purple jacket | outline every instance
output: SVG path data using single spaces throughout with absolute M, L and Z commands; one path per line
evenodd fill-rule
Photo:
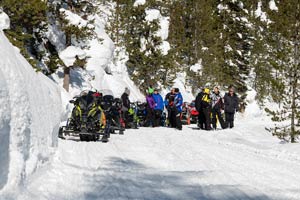
M 152 96 L 153 95 L 147 95 L 146 98 L 147 103 L 149 108 L 154 109 L 155 107 L 155 102 Z

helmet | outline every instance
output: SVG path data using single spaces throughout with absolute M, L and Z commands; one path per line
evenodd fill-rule
M 205 88 L 204 91 L 204 93 L 209 94 L 210 92 L 209 88 Z
M 153 88 L 149 88 L 148 91 L 149 94 L 153 94 L 154 90 Z

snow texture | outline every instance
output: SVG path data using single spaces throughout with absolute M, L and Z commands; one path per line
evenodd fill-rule
M 136 7 L 140 5 L 144 5 L 146 2 L 146 0 L 136 0 L 134 4 L 135 8 Z
M 208 132 L 194 129 L 197 125 L 185 126 L 182 132 L 166 128 L 142 128 L 138 130 L 129 130 L 123 135 L 112 135 L 111 142 L 106 144 L 79 142 L 75 139 L 59 141 L 59 145 L 51 166 L 46 167 L 32 178 L 26 188 L 15 196 L 15 199 L 24 200 L 37 199 L 41 200 L 72 199 L 84 200 L 115 199 L 121 200 L 134 199 L 147 199 L 178 200 L 182 199 L 197 200 L 274 200 L 298 200 L 300 196 L 299 174 L 300 166 L 299 145 L 284 144 L 264 130 L 264 126 L 267 121 L 263 118 L 250 118 L 238 116 L 236 127 L 230 130 L 221 130 Z
M 69 67 L 73 65 L 77 56 L 80 59 L 84 59 L 86 57 L 86 53 L 81 48 L 73 46 L 69 46 L 64 50 L 59 53 L 59 56 L 60 58 L 64 63 L 67 67 Z
M 70 96 L 75 96 L 84 90 L 96 90 L 100 91 L 106 89 L 112 90 L 115 97 L 120 97 L 124 91 L 125 87 L 128 87 L 131 91 L 130 99 L 133 101 L 145 99 L 133 82 L 129 77 L 125 63 L 122 61 L 117 61 L 113 62 L 113 58 L 115 49 L 113 42 L 109 37 L 105 31 L 105 18 L 97 14 L 89 17 L 94 19 L 95 36 L 91 39 L 88 40 L 84 46 L 88 46 L 89 48 L 82 49 L 80 45 L 76 46 L 72 46 L 65 49 L 63 45 L 65 42 L 64 36 L 61 31 L 57 29 L 57 27 L 53 25 L 48 32 L 51 42 L 56 46 L 59 51 L 59 56 L 67 66 L 71 66 L 74 63 L 76 54 L 80 58 L 86 57 L 87 59 L 86 69 L 76 68 L 72 68 L 70 72 Z M 63 69 L 59 69 L 57 73 L 51 76 L 51 77 L 57 84 L 62 85 L 63 79 Z M 71 24 L 78 25 L 81 20 L 77 18 L 78 15 L 67 12 Z
M 9 29 L 10 27 L 10 20 L 7 14 L 0 10 L 0 31 L 5 29 Z
M 276 4 L 274 0 L 271 0 L 269 3 L 269 8 L 272 10 L 278 11 L 278 6 L 277 8 Z
M 61 102 L 60 91 L 55 84 L 41 73 L 36 73 L 24 58 L 20 55 L 18 50 L 10 44 L 2 31 L 0 31 L 0 67 L 0 127 L 0 199 L 6 199 L 1 197 L 2 193 L 13 193 L 15 187 L 27 181 L 27 177 L 34 172 L 42 165 L 47 162 L 52 154 L 52 148 L 57 146 L 57 133 L 60 120 L 62 107 Z

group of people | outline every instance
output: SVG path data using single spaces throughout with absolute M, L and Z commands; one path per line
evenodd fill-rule
M 219 90 L 219 86 L 215 86 L 211 94 L 209 88 L 203 88 L 201 92 L 197 96 L 195 102 L 196 109 L 199 113 L 198 120 L 198 125 L 200 129 L 210 130 L 213 129 L 217 129 L 217 123 L 218 121 L 223 129 L 228 128 L 234 128 L 234 116 L 236 112 L 238 112 L 239 99 L 234 90 L 234 86 L 230 86 L 227 93 L 222 97 Z M 225 121 L 223 118 L 222 114 L 223 110 L 225 114 Z M 211 126 L 212 123 L 212 128 Z
M 203 88 L 199 93 L 196 98 L 195 103 L 196 108 L 199 113 L 198 120 L 198 125 L 200 129 L 208 130 L 217 129 L 217 123 L 218 121 L 223 129 L 228 128 L 234 128 L 234 116 L 238 109 L 239 101 L 238 97 L 235 92 L 233 86 L 230 86 L 228 92 L 222 97 L 219 90 L 219 87 L 215 86 L 212 93 L 211 93 L 209 88 Z M 147 104 L 145 125 L 155 127 L 161 126 L 161 121 L 162 115 L 165 109 L 167 110 L 167 121 L 166 125 L 170 127 L 182 130 L 181 114 L 182 112 L 183 98 L 178 88 L 172 88 L 170 92 L 166 95 L 164 99 L 161 96 L 158 89 L 154 89 L 150 86 L 146 92 L 146 102 Z M 126 88 L 121 98 L 123 103 L 123 107 L 122 111 L 124 120 L 126 125 L 126 120 L 128 117 L 128 111 L 130 108 L 130 99 L 129 101 L 130 90 Z M 223 118 L 222 114 L 223 110 L 225 113 L 225 121 Z

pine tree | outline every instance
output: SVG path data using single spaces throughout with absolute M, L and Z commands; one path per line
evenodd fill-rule
M 296 136 L 299 135 L 300 117 L 300 106 L 299 102 L 300 92 L 300 85 L 299 81 L 300 75 L 299 53 L 300 37 L 300 15 L 299 11 L 300 7 L 300 2 L 297 0 L 292 0 L 288 2 L 277 4 L 278 10 L 268 10 L 268 14 L 270 21 L 268 28 L 272 36 L 273 42 L 269 44 L 273 49 L 272 54 L 277 60 L 269 61 L 273 72 L 272 88 L 278 89 L 281 93 L 280 100 L 281 104 L 277 110 L 267 108 L 266 111 L 272 115 L 272 120 L 279 123 L 276 127 L 272 129 L 273 134 L 277 135 L 282 138 L 289 136 L 291 142 L 296 142 Z
M 168 12 L 167 8 L 163 6 L 163 3 L 153 0 L 149 0 L 143 5 L 134 5 L 135 1 L 116 0 L 112 2 L 117 13 L 113 13 L 110 19 L 107 29 L 118 47 L 124 48 L 128 56 L 128 59 L 126 63 L 130 75 L 132 79 L 140 88 L 144 92 L 149 85 L 156 87 L 161 85 L 166 86 L 170 85 L 175 77 L 176 74 L 174 69 L 172 53 L 171 51 L 166 55 L 161 51 L 162 39 L 157 34 L 160 27 L 158 19 L 150 20 L 145 19 L 147 16 L 146 11 L 150 9 L 155 9 L 161 12 L 160 14 Z
M 37 58 L 41 57 L 43 52 L 40 52 L 38 46 L 42 43 L 43 37 L 42 32 L 46 31 L 47 17 L 46 15 L 47 11 L 47 6 L 45 2 L 41 0 L 0 0 L 0 7 L 2 7 L 4 12 L 7 13 L 10 18 L 11 24 L 11 29 L 5 31 L 7 36 L 13 44 L 19 48 L 22 54 L 31 64 L 34 68 L 38 69 L 38 64 L 36 60 Z

